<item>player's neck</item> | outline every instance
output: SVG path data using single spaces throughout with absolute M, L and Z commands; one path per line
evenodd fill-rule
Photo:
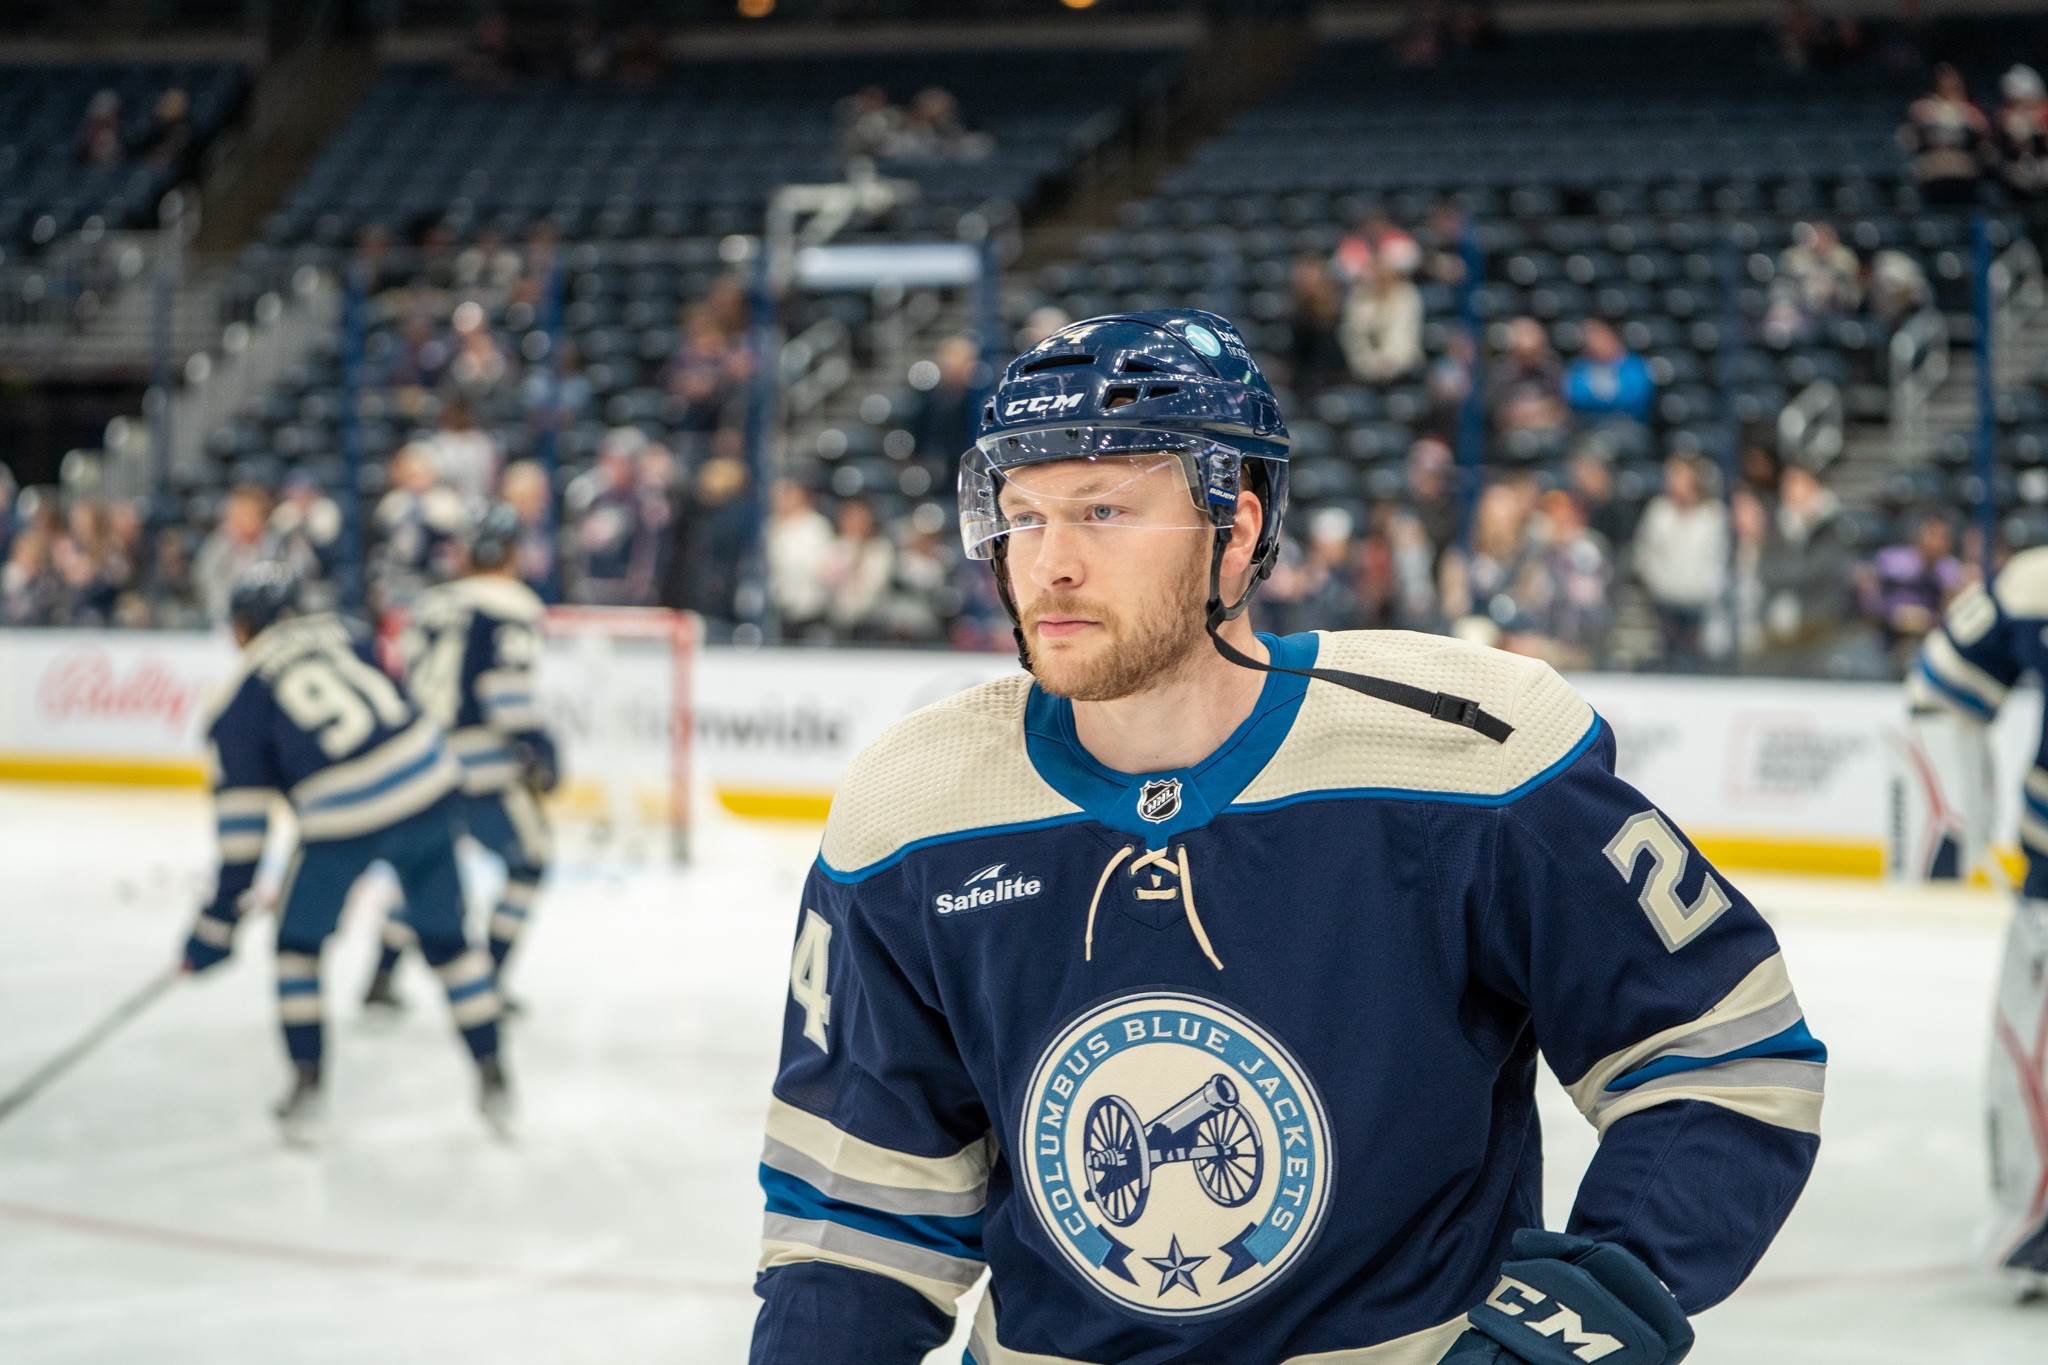
M 1192 767 L 1208 757 L 1250 716 L 1263 688 L 1265 674 L 1227 662 L 1206 641 L 1188 667 L 1159 687 L 1113 701 L 1073 703 L 1076 737 L 1091 756 L 1114 772 L 1145 773 Z M 1220 633 L 1235 649 L 1264 663 L 1269 653 L 1243 617 L 1224 624 Z

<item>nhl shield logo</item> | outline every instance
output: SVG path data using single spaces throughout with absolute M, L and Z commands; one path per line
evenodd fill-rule
M 1309 1076 L 1275 1038 L 1234 1010 L 1206 997 L 1172 991 L 1129 995 L 1093 1008 L 1051 1040 L 1030 1080 L 1020 1125 L 1021 1185 L 1053 1243 L 1082 1278 L 1125 1311 L 1182 1320 L 1238 1308 L 1297 1263 L 1319 1229 L 1332 1190 L 1333 1154 L 1327 1117 Z
M 1160 823 L 1170 820 L 1179 813 L 1182 803 L 1182 783 L 1177 777 L 1142 783 L 1138 794 L 1137 809 L 1141 818 L 1149 822 Z

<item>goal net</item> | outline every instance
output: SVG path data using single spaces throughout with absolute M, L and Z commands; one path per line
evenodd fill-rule
M 549 607 L 538 680 L 545 711 L 561 751 L 562 782 L 549 805 L 562 834 L 573 842 L 582 839 L 592 850 L 643 858 L 663 855 L 687 861 L 691 813 L 693 716 L 691 683 L 700 627 L 695 615 L 663 608 Z

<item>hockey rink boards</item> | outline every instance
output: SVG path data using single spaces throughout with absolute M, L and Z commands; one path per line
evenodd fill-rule
M 312 1155 L 283 1149 L 267 1114 L 286 1078 L 274 1026 L 267 921 L 248 924 L 228 966 L 179 988 L 0 1127 L 0 1361 L 47 1365 L 146 1359 L 157 1365 L 276 1359 L 297 1362 L 741 1362 L 746 1355 L 760 1198 L 754 1177 L 800 886 L 818 835 L 815 824 L 745 822 L 708 813 L 695 866 L 571 859 L 553 873 L 512 979 L 528 1010 L 507 1045 L 525 1116 L 517 1145 L 494 1144 L 474 1114 L 470 1073 L 425 970 L 409 961 L 399 983 L 411 1008 L 388 1032 L 367 1029 L 354 1006 L 370 967 L 378 885 L 366 883 L 327 956 L 331 1089 L 327 1138 Z M 2008 1287 L 1977 1268 L 1990 1226 L 1982 1097 L 2005 909 L 1996 893 L 1733 874 L 1774 920 L 1813 1029 L 1831 1048 L 1823 1155 L 1801 1204 L 1749 1285 L 1698 1321 L 1698 1365 L 2016 1365 L 2048 1359 L 2048 1302 L 2020 1308 Z M 0 784 L 0 816 L 13 862 L 0 920 L 0 1090 L 12 1086 L 178 950 L 211 865 L 209 808 L 199 793 Z M 1561 1091 L 1544 1081 L 1550 1225 L 1560 1227 L 1594 1139 Z

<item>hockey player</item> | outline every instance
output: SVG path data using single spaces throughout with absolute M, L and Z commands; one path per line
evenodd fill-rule
M 373 861 L 389 862 L 405 889 L 424 954 L 446 987 L 455 1021 L 479 1069 L 481 1112 L 502 1133 L 510 1119 L 511 1101 L 499 1052 L 494 972 L 489 956 L 465 943 L 452 830 L 460 771 L 438 727 L 419 713 L 373 661 L 371 638 L 361 628 L 332 614 L 295 615 L 300 584 L 286 566 L 263 562 L 246 571 L 233 588 L 230 619 L 243 655 L 209 722 L 209 758 L 221 856 L 214 899 L 199 914 L 185 949 L 185 966 L 201 972 L 227 958 L 266 837 L 270 805 L 281 796 L 292 802 L 301 840 L 285 880 L 277 939 L 279 1012 L 295 1082 L 276 1112 L 288 1142 L 311 1142 L 320 1121 L 323 1039 L 318 957 L 356 880 Z
M 1908 681 L 1918 793 L 1896 793 L 1908 875 L 1967 871 L 1984 858 L 1989 802 L 1980 795 L 1992 767 L 1987 728 L 2023 672 L 2048 676 L 2048 547 L 2014 554 L 1988 590 L 1969 587 L 1952 602 L 1941 625 L 1927 636 Z M 1992 1247 L 1995 1261 L 2035 1296 L 2048 1291 L 2048 724 L 2044 728 L 2034 765 L 2024 779 L 2018 831 L 2027 866 L 2008 936 L 1994 1013 L 1988 1084 L 1990 1162 L 1997 1221 Z
M 1690 1348 L 1689 1318 L 1741 1284 L 1799 1195 L 1817 1150 L 1823 1066 L 1769 927 L 1662 814 L 1613 774 L 1614 739 L 1598 715 L 1541 662 L 1400 631 L 1255 637 L 1240 613 L 1275 556 L 1287 487 L 1287 436 L 1272 394 L 1234 328 L 1213 314 L 1175 310 L 1104 317 L 1066 327 L 1009 365 L 960 469 L 961 520 L 968 553 L 991 561 L 1030 670 L 914 712 L 849 764 L 802 902 L 761 1175 L 768 1199 L 754 1365 L 914 1362 L 945 1339 L 957 1295 L 991 1271 L 968 1354 L 977 1365 L 1136 1362 L 1666 1365 Z M 1544 1231 L 1534 1084 L 1539 1047 L 1603 1140 L 1565 1231 Z
M 534 794 L 552 791 L 558 782 L 555 746 L 538 709 L 532 673 L 545 608 L 538 596 L 513 574 L 513 559 L 521 529 L 515 509 L 501 504 L 491 510 L 468 538 L 466 576 L 425 591 L 415 604 L 403 644 L 407 687 L 415 706 L 447 731 L 450 748 L 463 767 L 458 820 L 465 831 L 505 863 L 506 884 L 488 925 L 488 944 L 501 984 L 501 1000 L 509 1014 L 516 1009 L 502 993 L 503 970 L 528 918 L 549 857 L 548 831 Z M 401 909 L 388 916 L 380 959 L 364 1001 L 369 1007 L 398 1008 L 391 975 L 415 933 Z

